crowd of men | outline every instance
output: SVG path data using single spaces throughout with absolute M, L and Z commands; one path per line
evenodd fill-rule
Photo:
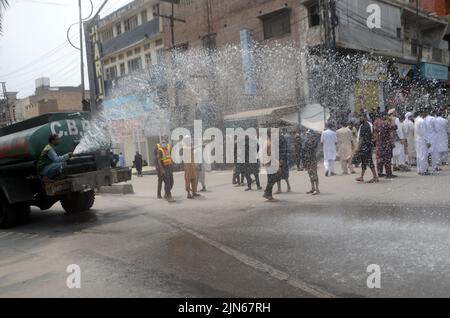
M 442 166 L 448 164 L 449 122 L 443 111 L 438 110 L 430 111 L 424 107 L 415 113 L 409 112 L 402 116 L 394 109 L 376 114 L 373 119 L 366 111 L 357 124 L 353 122 L 341 123 L 336 127 L 330 123 L 321 134 L 312 130 L 298 131 L 294 133 L 283 132 L 279 138 L 279 159 L 276 165 L 279 169 L 275 172 L 267 173 L 267 183 L 263 197 L 269 201 L 274 201 L 273 188 L 277 184 L 277 193 L 281 193 L 283 180 L 286 184 L 288 193 L 292 189 L 289 181 L 290 169 L 296 165 L 298 171 L 306 170 L 311 183 L 311 189 L 307 194 L 320 195 L 318 168 L 318 149 L 322 143 L 325 172 L 325 177 L 332 177 L 336 175 L 336 160 L 340 161 L 342 175 L 356 174 L 356 168 L 361 168 L 361 173 L 355 181 L 364 183 L 367 169 L 371 169 L 372 178 L 366 183 L 378 183 L 380 178 L 393 179 L 397 177 L 396 172 L 409 172 L 415 165 L 419 175 L 424 176 L 440 171 Z M 167 138 L 163 138 L 162 143 L 155 146 L 156 167 L 158 178 L 157 197 L 172 202 L 173 174 L 172 150 Z M 258 158 L 251 158 L 249 137 L 245 139 L 245 160 L 241 161 L 237 159 L 237 140 L 235 144 L 235 163 L 232 182 L 236 186 L 246 186 L 246 191 L 250 191 L 255 183 L 257 190 L 262 190 L 260 175 L 261 165 Z M 211 165 L 184 163 L 186 198 L 193 199 L 199 196 L 198 183 L 202 184 L 201 192 L 206 190 L 205 176 Z M 269 130 L 267 142 L 265 149 L 271 154 L 272 138 Z M 166 194 L 162 197 L 162 184 Z M 141 157 L 134 160 L 141 163 Z
M 335 175 L 335 169 L 334 164 L 337 157 L 341 160 L 343 174 L 355 173 L 353 165 L 361 165 L 362 171 L 361 175 L 356 181 L 363 182 L 367 168 L 371 169 L 373 177 L 369 182 L 374 183 L 378 182 L 380 177 L 384 177 L 388 179 L 393 179 L 397 177 L 393 172 L 409 172 L 415 165 L 419 175 L 424 176 L 440 171 L 442 166 L 447 164 L 448 158 L 449 134 L 449 121 L 443 110 L 430 110 L 423 108 L 414 113 L 409 112 L 400 118 L 396 110 L 392 109 L 387 112 L 380 112 L 372 118 L 366 113 L 361 117 L 358 129 L 353 123 L 341 124 L 336 133 L 331 125 L 322 133 L 322 142 L 324 146 L 324 163 L 327 177 Z M 376 163 L 373 159 L 374 151 L 376 155 Z

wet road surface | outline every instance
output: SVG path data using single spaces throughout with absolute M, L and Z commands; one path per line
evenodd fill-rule
M 450 297 L 450 217 L 449 206 L 441 203 L 434 204 L 374 202 L 366 203 L 356 200 L 347 204 L 332 202 L 332 194 L 325 191 L 319 202 L 312 202 L 302 194 L 304 189 L 297 185 L 298 192 L 279 195 L 280 202 L 264 203 L 259 192 L 243 193 L 241 188 L 233 188 L 228 185 L 228 173 L 211 180 L 213 190 L 197 201 L 186 201 L 180 193 L 178 202 L 172 205 L 156 200 L 146 193 L 147 188 L 137 184 L 137 194 L 130 196 L 98 196 L 94 211 L 74 216 L 65 215 L 59 205 L 46 212 L 33 211 L 30 224 L 8 230 L 0 230 L 0 297 L 261 297 Z M 81 267 L 81 289 L 70 289 L 65 285 L 68 274 L 65 270 L 70 263 Z M 381 267 L 381 289 L 369 289 L 366 282 L 369 274 L 366 267 L 375 263 Z M 146 178 L 145 184 L 154 181 Z

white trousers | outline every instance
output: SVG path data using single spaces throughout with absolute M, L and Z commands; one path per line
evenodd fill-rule
M 439 164 L 448 163 L 448 158 L 449 154 L 448 151 L 446 152 L 440 152 L 440 160 Z
M 427 172 L 429 167 L 428 160 L 428 151 L 426 150 L 421 151 L 417 150 L 417 169 L 418 173 L 423 173 Z
M 199 172 L 199 181 L 204 189 L 205 187 L 206 189 L 206 167 L 204 163 L 203 165 L 202 163 L 201 168 Z
M 393 163 L 395 166 L 404 165 L 406 164 L 406 159 L 405 146 L 399 142 L 396 142 L 395 144 L 395 148 L 393 151 Z
M 439 164 L 440 164 L 441 158 L 440 153 L 436 151 L 432 151 L 431 154 L 431 158 L 432 168 L 434 169 L 438 168 Z
M 335 160 L 324 160 L 324 164 L 325 170 L 331 172 L 331 173 L 335 173 Z

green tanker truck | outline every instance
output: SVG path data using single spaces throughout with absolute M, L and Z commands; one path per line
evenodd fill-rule
M 127 181 L 131 179 L 131 170 L 114 168 L 113 166 L 112 153 L 108 147 L 103 146 L 90 152 L 75 156 L 74 160 L 69 161 L 64 171 L 64 177 L 54 181 L 43 181 L 37 173 L 36 162 L 42 150 L 48 143 L 49 134 L 56 134 L 61 137 L 61 143 L 55 149 L 59 155 L 74 151 L 89 128 L 89 113 L 80 113 L 55 113 L 47 114 L 6 127 L 0 129 L 0 228 L 11 227 L 28 221 L 31 206 L 35 206 L 42 210 L 50 209 L 58 200 L 66 212 L 70 214 L 86 211 L 92 208 L 95 198 L 95 189 L 113 184 Z

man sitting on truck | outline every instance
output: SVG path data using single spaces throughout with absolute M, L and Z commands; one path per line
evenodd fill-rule
M 46 178 L 53 180 L 62 174 L 63 169 L 67 160 L 71 160 L 73 158 L 73 154 L 71 152 L 62 156 L 60 156 L 56 153 L 55 148 L 61 141 L 59 136 L 55 134 L 49 135 L 49 143 L 42 151 L 38 160 L 37 167 L 38 172 L 41 177 Z

